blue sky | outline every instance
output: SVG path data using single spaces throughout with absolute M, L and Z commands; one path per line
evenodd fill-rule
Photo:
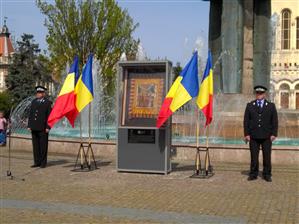
M 173 63 L 180 62 L 184 65 L 192 55 L 192 51 L 196 48 L 200 48 L 199 54 L 205 59 L 207 54 L 208 30 L 209 2 L 199 0 L 187 1 L 176 1 L 138 0 L 127 0 L 125 1 L 118 1 L 120 6 L 127 9 L 134 21 L 140 23 L 134 34 L 135 38 L 140 38 L 142 45 L 147 56 L 152 59 L 163 58 L 170 59 Z M 8 17 L 7 24 L 12 34 L 17 41 L 22 33 L 30 33 L 34 35 L 36 42 L 40 44 L 41 49 L 47 49 L 47 44 L 45 40 L 47 30 L 44 26 L 44 17 L 35 5 L 35 0 L 0 0 L 0 7 L 1 27 L 3 24 L 4 15 Z

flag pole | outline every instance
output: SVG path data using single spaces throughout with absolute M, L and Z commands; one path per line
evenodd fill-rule
M 82 148 L 83 150 L 83 146 L 82 143 L 83 145 L 82 132 L 82 121 L 81 112 L 79 115 L 80 126 L 79 124 L 80 128 L 80 159 L 81 169 L 83 169 L 83 153 Z
M 199 145 L 199 108 L 197 108 L 196 119 L 196 174 L 199 175 L 199 172 L 201 168 L 200 154 Z
M 83 151 L 81 150 L 84 150 L 83 142 L 82 133 L 82 122 L 81 111 L 79 115 L 80 117 L 80 141 L 81 141 L 80 145 L 80 149 L 81 163 L 81 169 L 83 169 Z M 85 61 L 85 57 L 83 53 L 83 62 Z M 78 82 L 80 78 L 80 75 L 79 78 L 77 81 Z M 82 74 L 81 77 L 82 79 Z
M 206 148 L 210 147 L 209 146 L 209 125 L 207 126 L 206 135 Z
M 89 108 L 88 123 L 89 121 L 88 126 L 89 126 L 88 129 L 88 147 L 91 147 L 91 103 L 89 103 L 89 107 L 88 110 Z M 90 151 L 88 149 L 88 165 L 90 168 L 91 164 Z
M 206 150 L 205 163 L 205 167 L 206 175 L 208 175 L 209 166 L 210 166 L 209 150 L 209 126 L 211 125 L 208 125 L 206 131 Z

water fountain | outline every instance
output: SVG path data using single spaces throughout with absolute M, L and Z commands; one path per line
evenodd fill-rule
M 11 133 L 14 134 L 19 134 L 24 135 L 29 134 L 29 131 L 27 129 L 30 106 L 31 103 L 34 98 L 34 96 L 29 96 L 19 103 L 13 110 L 10 116 L 10 120 L 11 124 L 10 125 Z
M 103 81 L 99 64 L 98 60 L 94 60 L 93 67 L 94 99 L 91 104 L 91 137 L 97 139 L 116 139 L 115 123 L 116 125 L 116 110 L 115 99 L 112 97 L 108 97 L 104 95 L 103 91 L 105 84 Z M 27 130 L 27 125 L 30 106 L 31 101 L 34 99 L 34 96 L 30 96 L 17 105 L 17 107 L 13 110 L 11 115 L 12 125 L 12 133 L 24 135 L 25 134 L 30 134 Z M 80 138 L 80 120 L 78 117 L 75 123 L 75 128 L 72 128 L 68 121 L 64 118 L 55 125 L 50 132 L 50 136 L 57 137 Z M 88 106 L 81 112 L 82 130 L 82 137 L 87 138 L 88 136 Z
M 243 114 L 245 109 L 246 103 L 251 101 L 253 96 L 249 95 L 235 94 L 225 94 L 218 92 L 214 98 L 214 116 L 210 131 L 210 144 L 244 144 L 243 139 Z M 115 141 L 116 137 L 116 106 L 115 97 L 109 97 L 104 95 L 103 90 L 105 84 L 102 78 L 99 63 L 95 61 L 93 67 L 94 93 L 94 100 L 91 105 L 92 110 L 91 115 L 92 121 L 91 138 L 101 140 L 110 140 Z M 196 110 L 197 110 L 195 102 L 192 101 L 180 109 L 173 115 L 172 134 L 173 142 L 178 143 L 196 143 Z M 299 145 L 299 113 L 293 113 L 279 112 L 279 139 L 273 143 L 276 145 Z M 26 129 L 30 103 L 34 97 L 29 97 L 24 100 L 13 110 L 12 117 L 12 132 L 18 134 L 25 135 L 30 133 Z M 70 125 L 66 119 L 63 119 L 57 123 L 51 131 L 49 136 L 61 138 L 80 138 L 79 119 L 77 119 L 74 130 Z M 81 115 L 82 119 L 82 137 L 88 137 L 88 106 Z M 223 51 L 215 61 L 213 69 L 217 69 L 224 57 L 229 57 L 232 61 L 237 59 L 228 51 Z M 202 113 L 200 113 L 200 143 L 205 143 L 205 132 L 204 125 L 205 119 Z
M 271 1 L 248 1 L 210 0 L 210 18 L 209 43 L 214 59 L 214 78 L 215 88 L 214 119 L 210 128 L 211 144 L 243 144 L 243 115 L 246 103 L 253 99 L 252 91 L 254 84 L 263 84 L 269 87 L 270 67 L 270 53 L 273 40 L 273 29 L 278 18 L 271 16 Z M 116 97 L 109 97 L 103 94 L 104 83 L 98 62 L 93 65 L 94 83 L 94 100 L 91 105 L 92 109 L 92 139 L 116 140 Z M 185 143 L 195 143 L 195 134 L 196 112 L 195 103 L 191 102 L 173 115 L 173 142 Z M 298 112 L 285 112 L 279 111 L 279 138 L 273 144 L 284 145 L 299 145 L 299 118 Z M 28 107 L 32 98 L 27 98 L 13 112 L 12 120 L 15 133 L 26 134 L 26 118 L 28 111 Z M 80 137 L 78 121 L 76 121 L 76 128 L 72 129 L 64 118 L 51 131 L 51 136 L 60 137 Z M 87 119 L 88 109 L 84 109 L 82 116 L 83 137 L 88 137 L 88 123 Z M 203 126 L 204 118 L 201 113 L 200 118 L 201 135 L 200 141 L 204 144 L 205 135 Z M 143 60 L 147 57 L 141 45 L 138 48 L 138 57 Z M 121 60 L 126 60 L 125 54 Z

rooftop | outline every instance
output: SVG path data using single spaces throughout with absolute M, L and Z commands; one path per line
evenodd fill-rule
M 6 24 L 6 20 L 4 20 L 4 24 L 1 30 L 0 35 L 0 57 L 7 57 L 11 55 L 14 51 L 10 37 L 9 29 L 8 28 Z

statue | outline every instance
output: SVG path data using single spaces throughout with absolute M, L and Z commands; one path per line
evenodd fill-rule
M 258 84 L 269 87 L 270 77 L 270 65 L 271 57 L 270 53 L 271 47 L 271 16 L 271 0 L 210 0 L 210 13 L 209 36 L 209 46 L 212 52 L 214 63 L 218 59 L 220 60 L 219 65 L 214 67 L 214 82 L 216 92 L 231 93 L 251 94 L 253 87 Z

